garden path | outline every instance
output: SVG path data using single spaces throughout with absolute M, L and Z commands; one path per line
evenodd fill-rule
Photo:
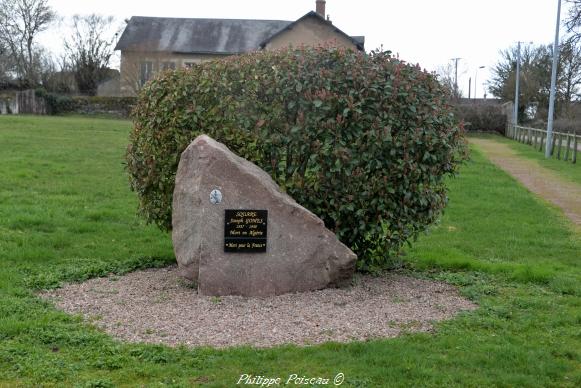
M 485 154 L 493 163 L 514 177 L 532 192 L 552 203 L 563 210 L 564 214 L 577 225 L 581 227 L 581 185 L 564 180 L 551 171 L 541 166 L 535 161 L 520 157 L 516 152 L 507 145 L 491 139 L 475 138 L 471 138 L 469 141 Z

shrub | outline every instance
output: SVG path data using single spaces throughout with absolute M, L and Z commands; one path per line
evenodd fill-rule
M 303 48 L 295 50 L 251 53 L 164 74 L 151 82 L 142 90 L 134 112 L 134 125 L 127 153 L 127 164 L 132 189 L 139 195 L 141 215 L 166 230 L 171 229 L 171 209 L 175 175 L 181 153 L 198 134 L 205 133 L 226 145 L 237 154 L 250 160 L 268 172 L 281 187 L 298 202 L 322 218 L 328 228 L 359 255 L 359 269 L 370 269 L 385 265 L 387 258 L 437 219 L 446 203 L 445 176 L 454 173 L 466 152 L 462 129 L 457 123 L 446 100 L 446 93 L 432 75 L 383 53 L 365 54 L 330 48 Z
M 66 113 L 75 111 L 78 108 L 71 96 L 53 94 L 48 92 L 43 89 L 37 89 L 35 92 L 36 96 L 44 99 L 46 106 L 47 114 L 52 115 Z
M 75 96 L 61 95 L 47 92 L 43 89 L 37 89 L 36 96 L 44 98 L 47 108 L 47 114 L 54 115 L 69 113 L 90 114 L 113 114 L 127 118 L 136 102 L 136 97 L 112 97 L 90 96 Z
M 500 105 L 484 104 L 477 104 L 469 103 L 455 106 L 456 117 L 463 121 L 465 126 L 468 131 L 482 131 L 497 132 L 504 134 L 506 128 L 507 122 L 506 108 Z
M 581 136 L 581 127 L 578 120 L 569 118 L 556 118 L 553 123 L 553 129 L 555 132 L 576 134 Z M 534 128 L 546 130 L 547 128 L 547 122 L 545 117 L 545 120 L 541 119 L 540 118 L 525 125 Z
M 572 133 L 581 134 L 581 130 L 580 125 L 578 120 L 569 119 L 565 118 L 561 118 L 554 120 L 553 127 L 555 131 L 566 133 Z M 546 129 L 547 125 L 544 121 L 541 126 L 537 126 L 540 128 Z

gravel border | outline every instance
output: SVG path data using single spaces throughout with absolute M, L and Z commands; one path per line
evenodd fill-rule
M 113 336 L 124 341 L 193 346 L 210 346 L 220 348 L 242 345 L 268 347 L 283 344 L 309 345 L 330 341 L 345 342 L 394 337 L 404 332 L 432 331 L 434 322 L 451 318 L 460 311 L 476 309 L 476 305 L 460 296 L 454 287 L 445 283 L 418 279 L 396 274 L 387 274 L 380 277 L 358 276 L 352 287 L 260 298 L 252 298 L 235 296 L 219 297 L 201 296 L 179 276 L 176 265 L 166 268 L 137 271 L 121 277 L 95 278 L 83 283 L 69 284 L 59 289 L 42 292 L 40 297 L 53 301 L 58 308 L 72 314 L 82 314 L 84 318 Z

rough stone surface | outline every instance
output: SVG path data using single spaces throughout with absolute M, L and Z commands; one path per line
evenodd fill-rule
M 195 139 L 181 155 L 173 197 L 173 244 L 181 275 L 190 280 L 197 282 L 199 293 L 205 295 L 227 295 L 264 296 L 320 289 L 332 286 L 342 286 L 349 283 L 355 268 L 356 255 L 338 240 L 334 234 L 324 227 L 323 221 L 282 192 L 268 174 L 252 163 L 232 153 L 228 148 L 205 135 L 201 135 Z M 268 237 L 266 253 L 224 253 L 224 225 L 225 209 L 239 209 L 268 210 Z M 219 188 L 223 196 L 221 204 L 210 203 L 210 192 Z

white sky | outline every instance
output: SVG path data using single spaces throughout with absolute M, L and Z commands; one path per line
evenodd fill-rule
M 335 25 L 349 35 L 366 35 L 366 51 L 382 46 L 399 54 L 402 59 L 432 71 L 438 66 L 449 64 L 451 58 L 460 57 L 459 68 L 459 85 L 467 96 L 469 76 L 473 79 L 477 68 L 483 65 L 487 67 L 478 71 L 478 97 L 482 97 L 484 84 L 488 78 L 490 69 L 498 59 L 498 51 L 522 41 L 546 44 L 553 43 L 557 8 L 557 0 L 404 0 L 388 1 L 356 0 L 327 0 L 326 11 Z M 315 8 L 315 0 L 156 0 L 49 0 L 49 5 L 66 21 L 71 15 L 96 13 L 115 16 L 121 25 L 123 20 L 132 16 L 263 19 L 295 20 Z M 60 52 L 66 29 L 64 22 L 43 34 L 40 43 L 54 52 Z M 566 16 L 568 5 L 563 1 L 561 19 Z

